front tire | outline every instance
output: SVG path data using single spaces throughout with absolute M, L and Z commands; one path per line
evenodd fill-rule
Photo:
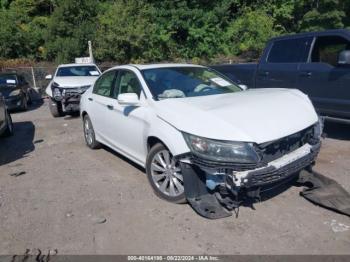
M 13 135 L 14 133 L 14 131 L 12 119 L 11 115 L 7 112 L 6 113 L 6 118 L 7 126 L 5 132 L 3 134 L 4 137 L 8 137 Z
M 172 155 L 170 151 L 162 144 L 158 143 L 152 147 L 148 155 L 146 163 L 146 171 L 148 179 L 156 195 L 165 200 L 174 203 L 182 203 L 186 202 L 185 192 L 182 172 L 179 164 Z
M 84 135 L 85 141 L 88 147 L 92 149 L 97 149 L 101 147 L 101 144 L 96 140 L 95 133 L 93 128 L 92 123 L 88 115 L 85 115 L 83 119 L 83 123 Z
M 60 117 L 64 115 L 62 109 L 62 107 L 61 103 L 56 101 L 51 98 L 50 97 L 49 104 L 49 108 L 51 113 L 53 117 L 56 117 L 54 118 Z
M 24 95 L 22 99 L 22 103 L 21 107 L 22 111 L 27 111 L 28 109 L 28 101 L 25 95 Z

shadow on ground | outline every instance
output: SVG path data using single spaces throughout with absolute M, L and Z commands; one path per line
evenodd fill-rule
M 140 171 L 144 173 L 146 172 L 145 169 L 135 163 L 119 153 L 108 147 L 103 145 L 102 148 L 112 154 L 116 157 L 121 159 L 122 160 L 126 162 Z
M 33 142 L 35 131 L 35 127 L 33 123 L 29 121 L 24 122 L 14 122 L 14 134 L 12 137 L 4 138 L 0 137 L 0 165 L 8 164 L 15 161 L 23 158 L 27 156 L 30 152 L 34 151 L 35 147 Z
M 13 114 L 17 114 L 25 112 L 33 111 L 41 107 L 44 103 L 43 99 L 37 99 L 39 100 L 34 100 L 29 106 L 28 104 L 28 109 L 26 111 L 20 110 L 13 110 L 9 113 Z

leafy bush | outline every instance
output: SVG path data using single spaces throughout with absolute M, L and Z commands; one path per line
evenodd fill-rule
M 256 59 L 270 37 L 281 34 L 335 28 L 350 28 L 350 0 L 319 0 L 315 1 L 303 0 L 219 0 L 215 1 L 209 0 L 78 0 L 0 0 L 0 58 L 8 59 L 15 58 L 24 58 L 62 62 L 72 62 L 74 57 L 87 55 L 87 41 L 92 39 L 96 58 L 100 61 L 115 61 L 119 63 L 167 61 L 193 61 L 202 62 L 216 61 L 217 58 L 243 56 L 249 59 Z

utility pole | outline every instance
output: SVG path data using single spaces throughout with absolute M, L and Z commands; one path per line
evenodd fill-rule
M 88 41 L 89 55 L 90 58 L 92 63 L 94 63 L 94 61 L 92 49 L 92 45 L 91 41 Z

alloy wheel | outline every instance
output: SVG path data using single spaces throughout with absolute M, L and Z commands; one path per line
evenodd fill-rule
M 84 130 L 85 138 L 88 144 L 91 145 L 93 142 L 93 130 L 88 119 L 85 119 L 84 126 Z
M 181 172 L 181 169 L 178 164 L 168 150 L 163 150 L 155 154 L 151 162 L 151 175 L 154 183 L 163 194 L 173 197 L 179 196 L 184 193 L 183 176 Z

